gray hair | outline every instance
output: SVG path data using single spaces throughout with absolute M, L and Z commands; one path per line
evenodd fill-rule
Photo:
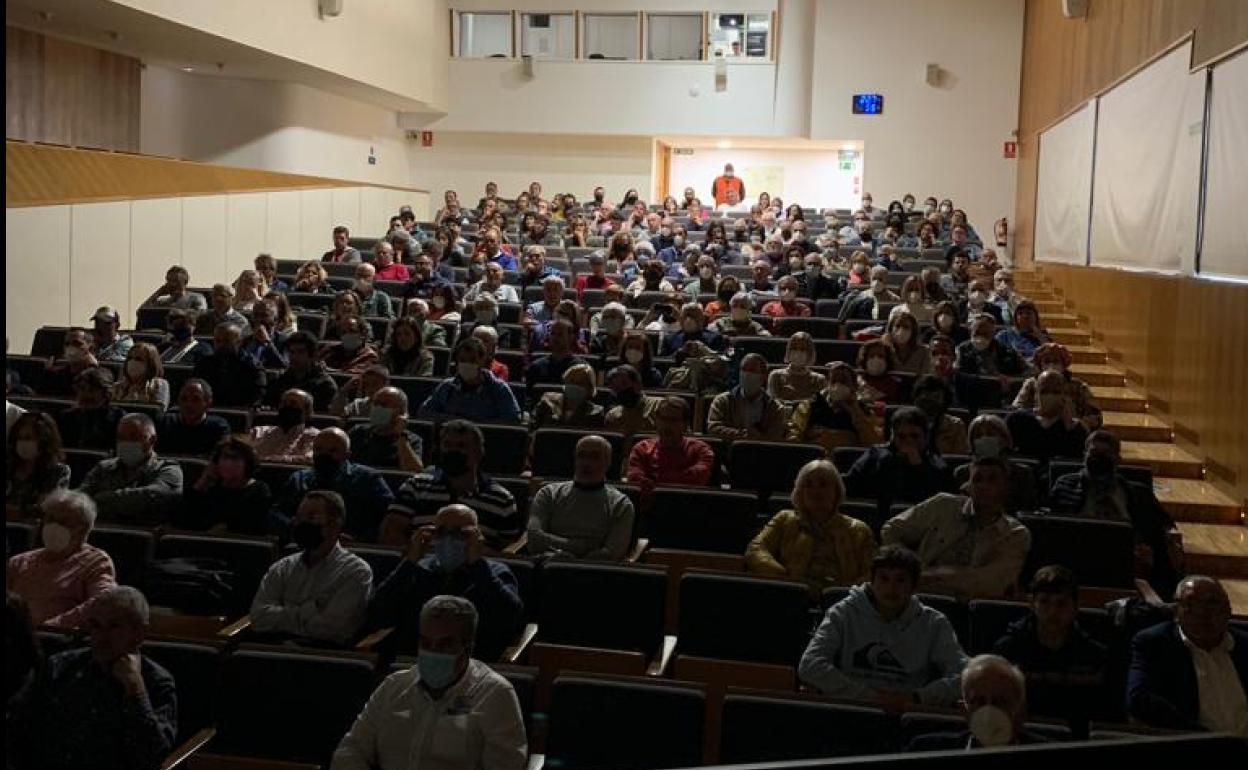
M 616 302 L 605 303 L 601 311 L 604 316 L 609 311 L 613 314 L 617 314 L 621 316 L 627 316 L 627 309 L 622 303 Z
M 78 516 L 85 524 L 88 531 L 93 527 L 97 517 L 97 507 L 95 501 L 88 495 L 82 492 L 63 489 L 58 489 L 46 495 L 41 504 L 41 508 L 45 513 L 54 510 L 69 511 Z
M 961 686 L 964 693 L 968 682 L 972 678 L 984 672 L 995 670 L 1007 674 L 1014 682 L 1020 695 L 1025 698 L 1026 686 L 1026 679 L 1021 670 L 1007 659 L 1001 656 L 992 654 L 981 654 L 970 659 L 961 673 Z
M 97 609 L 101 607 L 116 607 L 128 611 L 134 615 L 141 625 L 146 626 L 150 623 L 150 610 L 148 602 L 140 590 L 132 586 L 118 585 L 105 590 L 96 597 L 93 603 L 93 608 Z
M 479 325 L 474 327 L 471 335 L 474 337 L 488 337 L 492 342 L 497 343 L 499 338 L 498 331 L 492 327 L 483 325 Z
M 461 638 L 469 652 L 474 647 L 478 622 L 478 614 L 476 609 L 470 601 L 459 596 L 447 595 L 438 595 L 427 601 L 423 606 L 420 613 L 420 621 L 422 626 L 430 620 L 453 620 L 459 624 L 461 631 Z
M 480 428 L 473 423 L 462 419 L 454 419 L 443 424 L 440 431 L 440 436 L 469 436 L 476 451 L 480 454 L 484 455 L 485 445 L 484 436 Z
M 133 412 L 125 415 L 119 422 L 119 426 L 126 424 L 137 424 L 143 431 L 145 436 L 149 438 L 155 436 L 156 432 L 155 424 L 151 417 L 144 413 L 138 412 Z

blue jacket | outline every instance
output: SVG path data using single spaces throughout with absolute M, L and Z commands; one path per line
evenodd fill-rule
M 1199 693 L 1195 669 L 1190 652 L 1180 637 L 1177 621 L 1169 621 L 1138 632 L 1132 642 L 1126 708 L 1132 717 L 1152 726 L 1190 730 L 1204 729 L 1199 722 Z M 1230 653 L 1242 688 L 1248 693 L 1248 633 L 1232 627 L 1229 631 L 1235 645 Z
M 518 422 L 520 418 L 520 408 L 510 387 L 483 369 L 480 373 L 481 380 L 475 388 L 467 390 L 461 377 L 454 376 L 442 381 L 420 407 L 418 415 L 420 419 L 438 419 L 463 418 L 475 421 L 491 421 Z

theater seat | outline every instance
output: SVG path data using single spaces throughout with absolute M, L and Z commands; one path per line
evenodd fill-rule
M 1038 567 L 1053 564 L 1062 564 L 1072 569 L 1081 585 L 1130 588 L 1133 584 L 1134 568 L 1134 533 L 1129 523 L 1037 514 L 1021 514 L 1018 519 L 1031 531 L 1031 546 L 1027 561 L 1020 576 L 1020 584 L 1027 585 Z
M 966 718 L 960 715 L 912 712 L 901 715 L 898 749 L 904 749 L 914 738 L 932 733 L 950 732 L 955 733 L 967 731 Z M 1024 729 L 1041 736 L 1052 742 L 1062 742 L 1072 740 L 1069 728 L 1053 724 L 1029 722 L 1024 725 Z
M 533 433 L 533 445 L 532 472 L 534 476 L 568 479 L 572 477 L 575 457 L 575 446 L 580 439 L 588 435 L 600 435 L 612 445 L 612 459 L 609 468 L 620 468 L 623 462 L 624 438 L 622 434 L 600 431 L 554 428 L 542 428 Z
M 564 561 L 549 561 L 539 571 L 540 595 L 538 642 L 640 652 L 648 659 L 653 658 L 662 646 L 666 579 L 666 570 L 636 566 L 631 567 Z
M 231 616 L 240 616 L 247 613 L 260 582 L 275 556 L 274 543 L 269 539 L 185 534 L 168 534 L 160 538 L 156 547 L 155 559 L 185 558 L 208 559 L 222 564 L 232 571 L 233 575 L 230 609 Z M 152 603 L 161 603 L 155 596 Z M 179 597 L 164 597 L 171 600 Z
M 680 487 L 658 487 L 655 492 L 651 509 L 641 523 L 641 529 L 652 547 L 734 554 L 742 554 L 756 531 L 758 501 L 752 494 Z
M 593 768 L 597 770 L 645 770 L 698 766 L 702 762 L 705 697 L 699 690 L 675 685 L 635 681 L 610 681 L 586 677 L 562 676 L 554 681 L 551 692 L 546 753 L 548 767 Z
M 88 537 L 88 543 L 106 552 L 113 561 L 117 582 L 122 585 L 143 586 L 154 553 L 155 541 L 153 532 L 146 529 L 98 526 L 93 528 Z
M 896 729 L 896 719 L 880 709 L 790 698 L 732 694 L 724 698 L 719 761 L 726 764 L 777 761 L 874 754 L 889 751 Z
M 781 580 L 694 572 L 686 572 L 680 580 L 680 606 L 677 654 L 789 666 L 796 666 L 810 638 L 814 621 L 807 587 L 803 584 Z
M 824 449 L 818 445 L 781 442 L 739 440 L 732 443 L 728 451 L 728 474 L 732 489 L 756 490 L 760 497 L 767 497 L 773 492 L 791 491 L 799 470 L 809 461 L 821 459 L 826 455 Z
M 24 521 L 6 521 L 6 558 L 29 550 L 34 547 L 36 523 Z
M 969 636 L 966 650 L 969 655 L 988 653 L 992 651 L 994 645 L 1005 633 L 1008 626 L 1028 614 L 1030 609 L 1026 603 L 994 600 L 972 600 L 969 605 Z
M 176 684 L 178 728 L 177 743 L 181 743 L 199 730 L 211 726 L 222 660 L 222 650 L 215 646 L 183 642 L 148 640 L 143 643 L 141 653 L 166 669 L 173 677 Z

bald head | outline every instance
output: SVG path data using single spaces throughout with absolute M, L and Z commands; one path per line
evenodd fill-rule
M 1224 587 L 1214 578 L 1202 575 L 1191 575 L 1180 582 L 1175 591 L 1176 611 L 1177 618 L 1184 635 L 1193 643 L 1203 649 L 1210 650 L 1222 643 L 1227 633 L 1231 612 L 1231 605 Z
M 456 529 L 478 526 L 478 517 L 474 510 L 467 505 L 459 504 L 446 505 L 438 511 L 435 517 L 435 526 L 444 526 Z
M 321 431 L 313 441 L 313 452 L 314 458 L 321 456 L 332 457 L 336 463 L 345 462 L 350 453 L 350 441 L 345 431 L 335 426 Z
M 578 441 L 575 450 L 574 480 L 578 483 L 595 485 L 605 482 L 611 462 L 613 451 L 610 443 L 603 437 L 596 435 L 588 435 Z

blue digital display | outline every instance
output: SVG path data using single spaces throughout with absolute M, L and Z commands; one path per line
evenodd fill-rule
M 883 107 L 884 99 L 882 94 L 874 93 L 863 93 L 853 95 L 853 114 L 860 114 L 874 115 L 883 113 Z

